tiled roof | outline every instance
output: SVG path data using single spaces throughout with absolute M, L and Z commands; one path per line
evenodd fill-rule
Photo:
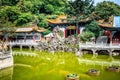
M 53 24 L 58 24 L 59 23 L 60 24 L 69 23 L 67 20 L 67 15 L 59 15 L 58 18 L 54 19 L 47 19 L 48 23 Z M 86 19 L 79 20 L 79 22 L 84 22 L 92 20 L 90 18 L 86 18 Z M 73 19 L 75 19 L 75 17 L 70 18 Z
M 101 27 L 106 27 L 110 28 L 114 26 L 113 25 L 108 23 L 99 23 L 97 24 Z
M 108 27 L 109 28 L 113 27 L 113 16 L 111 16 L 110 18 L 109 16 L 109 21 L 107 22 L 104 21 L 104 19 L 98 21 L 98 24 L 99 26 L 105 28 L 103 27 Z
M 67 23 L 67 21 L 63 19 L 66 19 L 68 17 L 65 15 L 59 15 L 61 16 L 57 16 L 59 17 L 55 19 L 47 19 L 48 23 L 56 24 L 57 23 Z
M 23 27 L 22 28 L 18 27 L 16 30 L 16 32 L 30 32 L 32 31 L 43 32 L 47 30 L 43 28 L 39 28 L 36 24 L 35 26 L 31 26 Z

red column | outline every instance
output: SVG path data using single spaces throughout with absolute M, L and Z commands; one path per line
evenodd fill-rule
M 109 37 L 110 39 L 110 43 L 112 43 L 112 31 L 106 30 L 105 33 L 105 35 Z
M 109 34 L 111 44 L 112 42 L 112 31 L 110 31 L 110 36 Z
M 65 29 L 64 35 L 65 33 L 65 39 L 67 36 L 67 30 Z
M 78 34 L 80 34 L 80 29 L 78 29 Z

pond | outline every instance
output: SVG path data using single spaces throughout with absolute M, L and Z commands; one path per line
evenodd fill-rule
M 50 52 L 44 52 L 30 51 L 26 50 L 23 52 L 37 54 L 37 56 L 32 56 L 22 55 L 14 55 L 17 51 L 20 52 L 19 50 L 15 50 L 14 52 L 13 50 L 14 60 L 14 64 L 13 68 L 9 68 L 1 70 L 0 71 L 0 80 L 49 80 L 65 80 L 66 75 L 70 73 L 74 73 L 80 76 L 80 80 L 120 80 L 120 72 L 116 73 L 117 72 L 111 72 L 106 70 L 109 65 L 102 66 L 97 64 L 89 64 L 85 62 L 82 62 L 84 60 L 96 61 L 100 62 L 104 61 L 105 62 L 111 62 L 111 60 L 109 60 L 109 56 L 107 55 L 99 55 L 99 57 L 94 59 L 92 59 L 92 55 L 90 54 L 86 54 L 85 56 L 81 57 L 76 57 L 73 53 L 65 52 L 67 53 L 60 52 L 53 54 L 55 55 L 48 53 Z M 87 71 L 92 68 L 100 70 L 100 75 L 98 76 L 91 76 L 87 74 Z M 118 57 L 115 59 L 114 57 L 114 61 L 117 60 L 117 61 L 120 60 L 120 58 Z M 81 64 L 79 61 L 81 60 Z

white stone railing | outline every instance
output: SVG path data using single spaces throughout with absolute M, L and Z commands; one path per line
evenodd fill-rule
M 11 57 L 0 60 L 0 69 L 2 69 L 13 66 L 13 57 L 11 55 Z
M 112 56 L 114 50 L 119 50 L 120 52 L 120 44 L 114 45 L 116 44 L 109 43 L 111 44 L 100 43 L 102 44 L 94 43 L 89 42 L 91 43 L 85 42 L 87 43 L 79 43 L 79 47 L 80 51 L 85 50 L 83 49 L 90 50 L 94 53 L 93 54 L 97 55 L 99 54 L 95 52 L 99 50 L 104 50 L 108 51 L 110 56 Z
M 39 43 L 32 41 L 20 42 L 14 41 L 16 42 L 12 41 L 14 42 L 9 42 L 9 45 L 37 45 Z
M 35 50 L 35 46 L 39 45 L 38 44 L 37 42 L 9 42 L 8 44 L 10 48 L 11 51 L 12 49 L 12 47 L 17 46 L 21 47 L 20 48 L 21 51 L 22 49 L 22 47 L 25 46 L 29 47 L 30 51 L 31 50 L 33 46 Z
M 103 50 L 106 49 L 104 50 L 109 49 L 120 50 L 120 44 L 115 44 L 117 45 L 110 43 L 112 44 L 99 43 L 88 42 L 84 43 L 79 43 L 79 48 L 82 49 L 99 49 Z
M 12 52 L 7 51 L 9 52 L 2 53 L 4 52 L 0 52 L 0 69 L 6 68 L 12 66 L 13 66 L 13 57 L 11 53 Z
M 4 53 L 2 52 L 0 52 L 0 59 L 3 59 L 8 58 L 12 56 L 12 53 L 9 51 L 8 51 Z

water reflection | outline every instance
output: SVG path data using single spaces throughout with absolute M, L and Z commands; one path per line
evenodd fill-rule
M 9 67 L 11 68 L 8 68 L 0 70 L 0 80 L 12 80 L 13 71 L 13 67 Z

